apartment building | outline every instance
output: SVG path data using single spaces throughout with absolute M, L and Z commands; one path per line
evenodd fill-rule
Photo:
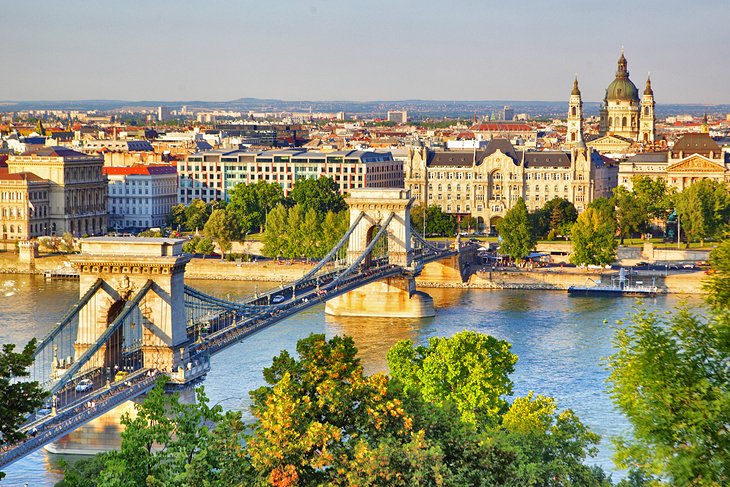
M 279 183 L 287 196 L 296 181 L 303 178 L 331 177 L 343 194 L 358 188 L 384 188 L 403 187 L 403 162 L 394 160 L 390 152 L 361 151 L 311 152 L 300 149 L 283 149 L 258 152 L 239 150 L 231 151 L 217 150 L 192 154 L 178 165 L 179 186 L 178 202 L 187 204 L 194 199 L 208 201 L 228 199 L 229 192 L 238 184 L 262 181 Z
M 116 229 L 129 228 L 151 228 L 164 226 L 171 209 L 177 202 L 177 171 L 175 166 L 167 165 L 136 165 L 128 167 L 106 167 L 102 170 L 108 179 L 109 191 L 108 205 L 109 217 L 109 226 Z
M 49 199 L 50 185 L 49 181 L 27 172 L 9 173 L 7 168 L 0 167 L 0 241 L 25 240 L 47 234 L 49 223 Z

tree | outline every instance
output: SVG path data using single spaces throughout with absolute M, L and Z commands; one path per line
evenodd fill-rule
M 241 183 L 236 185 L 230 193 L 230 202 L 227 208 L 233 215 L 237 221 L 243 233 L 250 231 L 259 231 L 263 228 L 267 214 L 279 204 L 284 201 L 284 195 L 282 187 L 277 183 L 269 183 L 262 180 L 252 184 L 247 184 Z
M 546 238 L 553 241 L 558 235 L 569 235 L 570 228 L 577 218 L 577 211 L 574 205 L 563 198 L 556 197 L 544 203 L 543 207 L 530 215 L 530 221 L 533 233 L 538 238 Z
M 627 417 L 632 427 L 630 434 L 617 439 L 615 461 L 620 468 L 636 467 L 646 476 L 656 476 L 668 479 L 672 485 L 727 485 L 730 481 L 730 438 L 727 431 L 730 420 L 730 369 L 727 365 L 730 354 L 730 315 L 726 310 L 711 312 L 706 318 L 684 307 L 668 317 L 642 310 L 637 311 L 624 326 L 616 330 L 613 341 L 616 352 L 607 359 L 610 371 L 608 390 L 615 404 Z
M 226 252 L 230 251 L 233 240 L 238 233 L 237 224 L 232 214 L 226 210 L 216 209 L 212 213 L 204 227 L 204 232 L 207 237 L 216 240 L 221 250 L 221 258 L 223 259 Z
M 705 239 L 718 237 L 728 226 L 730 219 L 730 197 L 726 185 L 713 180 L 705 179 L 689 186 L 675 196 L 675 208 L 680 218 L 681 226 L 689 242 L 699 240 L 703 246 Z
M 267 223 L 264 233 L 263 240 L 264 245 L 263 250 L 264 255 L 269 257 L 278 258 L 284 256 L 286 249 L 287 208 L 281 202 L 268 214 Z
M 387 465 L 380 465 L 380 473 L 373 472 L 370 457 L 393 457 L 392 450 L 396 449 L 400 458 L 404 453 L 405 445 L 416 439 L 411 436 L 413 420 L 406 413 L 402 399 L 390 390 L 388 378 L 381 374 L 365 376 L 351 337 L 334 337 L 328 342 L 323 335 L 312 335 L 297 343 L 298 360 L 283 351 L 263 373 L 267 385 L 252 392 L 252 412 L 258 420 L 247 443 L 252 465 L 260 479 L 274 485 L 345 485 L 353 467 L 359 472 L 365 470 L 381 478 L 386 472 L 395 476 L 398 472 Z M 407 478 L 399 482 L 390 485 L 406 485 Z M 409 473 L 404 471 L 401 480 Z
M 314 258 L 321 256 L 322 228 L 315 208 L 311 208 L 306 211 L 301 227 L 301 237 L 300 244 L 302 253 L 307 259 Z
M 202 229 L 207 221 L 211 213 L 211 209 L 206 203 L 199 199 L 194 199 L 185 210 L 185 215 L 186 221 L 185 226 L 192 231 Z
M 621 244 L 623 245 L 625 237 L 629 237 L 631 234 L 647 227 L 648 219 L 648 213 L 646 208 L 635 194 L 622 186 L 614 188 L 612 200 L 615 207 L 615 216 Z
M 15 344 L 4 344 L 0 353 L 0 446 L 13 443 L 26 437 L 17 430 L 24 421 L 27 415 L 42 405 L 47 394 L 40 386 L 37 381 L 31 381 L 17 380 L 31 376 L 27 369 L 34 363 L 34 354 L 36 347 L 36 340 L 32 339 L 25 346 L 21 352 L 15 352 Z M 0 480 L 5 476 L 0 471 Z
M 243 434 L 240 416 L 234 413 L 223 415 L 219 404 L 211 407 L 202 387 L 195 389 L 195 402 L 190 404 L 180 403 L 178 394 L 166 394 L 164 390 L 165 379 L 160 379 L 141 405 L 135 404 L 136 418 L 125 414 L 120 421 L 124 428 L 120 450 L 102 454 L 80 467 L 66 467 L 64 485 L 116 485 L 121 486 L 156 485 L 210 485 L 223 486 L 230 477 L 237 476 L 235 484 L 245 481 L 247 469 L 245 458 L 238 458 L 236 467 L 223 465 L 221 461 L 230 461 L 231 455 L 239 452 Z M 99 472 L 96 484 L 85 483 L 78 471 L 93 474 L 95 470 Z
M 438 205 L 430 205 L 426 212 L 427 217 L 426 228 L 426 234 L 429 235 L 450 236 L 454 236 L 457 225 L 456 219 L 451 215 L 444 213 Z
M 336 214 L 330 211 L 325 216 L 321 225 L 323 254 L 335 247 L 349 227 L 349 212 L 347 211 L 341 212 Z
M 325 215 L 329 210 L 337 213 L 347 209 L 347 205 L 339 190 L 339 186 L 332 178 L 322 176 L 318 179 L 308 178 L 304 178 L 300 179 L 295 182 L 289 195 L 290 200 L 295 204 L 300 205 L 305 212 L 312 208 L 320 215 Z
M 520 197 L 514 207 L 507 211 L 504 218 L 500 220 L 497 226 L 498 231 L 501 238 L 500 249 L 500 253 L 508 256 L 516 261 L 521 261 L 535 248 L 536 240 L 530 224 L 527 208 L 523 199 Z
M 473 424 L 495 422 L 498 415 L 507 405 L 504 397 L 511 394 L 513 385 L 508 375 L 513 372 L 517 357 L 510 352 L 510 344 L 505 341 L 471 331 L 463 331 L 449 338 L 430 338 L 428 347 L 422 346 L 414 347 L 410 340 L 401 341 L 392 347 L 387 356 L 392 377 L 400 381 L 406 389 L 420 391 L 424 400 L 439 405 L 451 401 L 460 412 L 462 421 Z
M 183 203 L 172 206 L 170 212 L 166 218 L 166 223 L 171 227 L 179 230 L 182 227 L 187 228 L 186 225 L 187 220 L 186 211 L 186 207 Z
M 659 178 L 654 179 L 648 176 L 634 176 L 632 179 L 633 192 L 638 200 L 640 207 L 644 209 L 649 219 L 657 219 L 663 221 L 667 219 L 672 210 L 672 200 L 675 189 L 667 186 L 666 180 Z
M 208 255 L 213 253 L 215 251 L 215 247 L 211 239 L 206 236 L 198 241 L 195 248 L 196 253 L 203 254 L 203 258 Z
M 302 245 L 302 241 L 304 237 L 303 227 L 304 217 L 304 208 L 299 205 L 294 205 L 293 207 L 289 208 L 287 214 L 286 243 L 284 256 L 290 259 L 302 257 L 304 254 Z
M 477 225 L 477 219 L 471 216 L 466 216 L 461 219 L 461 220 L 459 224 L 461 229 L 464 230 L 471 232 L 472 229 L 476 229 Z
M 710 261 L 713 274 L 711 279 L 705 284 L 705 288 L 708 292 L 708 303 L 719 309 L 730 309 L 730 236 L 720 243 L 710 254 Z
M 191 254 L 195 254 L 197 251 L 197 247 L 201 240 L 201 238 L 199 237 L 192 237 L 194 238 L 188 240 L 183 244 L 182 248 L 183 252 Z
M 615 222 L 609 215 L 613 213 L 604 209 L 597 209 L 590 206 L 579 216 L 571 231 L 572 249 L 570 261 L 578 265 L 607 265 L 614 261 L 617 244 L 615 238 Z

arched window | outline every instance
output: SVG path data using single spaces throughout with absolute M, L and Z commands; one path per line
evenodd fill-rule
M 572 115 L 575 116 L 576 116 L 576 107 L 574 107 L 576 106 L 572 107 Z
M 624 116 L 622 119 L 622 128 L 625 128 L 627 125 L 627 117 Z

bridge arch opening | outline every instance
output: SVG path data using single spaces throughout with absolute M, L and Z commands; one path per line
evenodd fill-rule
M 388 237 L 385 233 L 375 245 L 370 253 L 365 258 L 363 262 L 363 268 L 370 268 L 375 264 L 377 260 L 388 255 Z M 376 223 L 370 227 L 366 233 L 366 238 L 365 247 L 369 246 L 373 241 L 382 227 Z
M 112 335 L 106 345 L 104 355 L 104 360 L 103 367 L 109 378 L 113 379 L 115 373 L 123 369 L 123 356 L 124 334 L 124 327 L 120 326 Z M 109 327 L 123 310 L 126 301 L 122 300 L 118 300 L 111 305 L 107 311 L 106 326 Z

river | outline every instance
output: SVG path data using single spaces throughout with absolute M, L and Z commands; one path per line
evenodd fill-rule
M 387 371 L 386 352 L 397 340 L 410 339 L 417 343 L 424 343 L 432 336 L 448 336 L 465 329 L 487 333 L 510 342 L 519 359 L 513 377 L 516 395 L 524 395 L 530 390 L 557 398 L 560 409 L 570 408 L 603 439 L 597 456 L 591 461 L 614 473 L 614 479 L 622 477 L 622 472 L 616 472 L 610 459 L 612 452 L 608 438 L 626 429 L 627 422 L 613 407 L 604 389 L 607 373 L 600 360 L 610 354 L 612 330 L 617 320 L 625 319 L 637 300 L 626 298 L 569 297 L 566 292 L 498 290 L 425 289 L 434 299 L 438 315 L 425 319 L 349 318 L 326 316 L 323 304 L 290 318 L 212 357 L 212 369 L 204 382 L 206 392 L 212 403 L 220 402 L 225 408 L 243 410 L 245 418 L 250 419 L 248 391 L 264 384 L 262 371 L 282 349 L 294 352 L 297 340 L 312 333 L 325 333 L 328 337 L 345 333 L 354 337 L 366 372 Z M 16 275 L 0 275 L 0 344 L 9 343 L 23 344 L 33 337 L 41 338 L 79 297 L 78 283 L 74 281 L 45 281 L 42 276 Z M 10 465 L 2 485 L 51 486 L 62 477 L 53 456 L 42 450 Z M 203 291 L 226 297 L 248 296 L 255 290 L 279 285 L 236 281 L 196 281 L 187 283 Z M 650 308 L 670 311 L 685 301 L 692 305 L 701 305 L 701 298 L 670 295 L 647 300 L 645 304 Z

